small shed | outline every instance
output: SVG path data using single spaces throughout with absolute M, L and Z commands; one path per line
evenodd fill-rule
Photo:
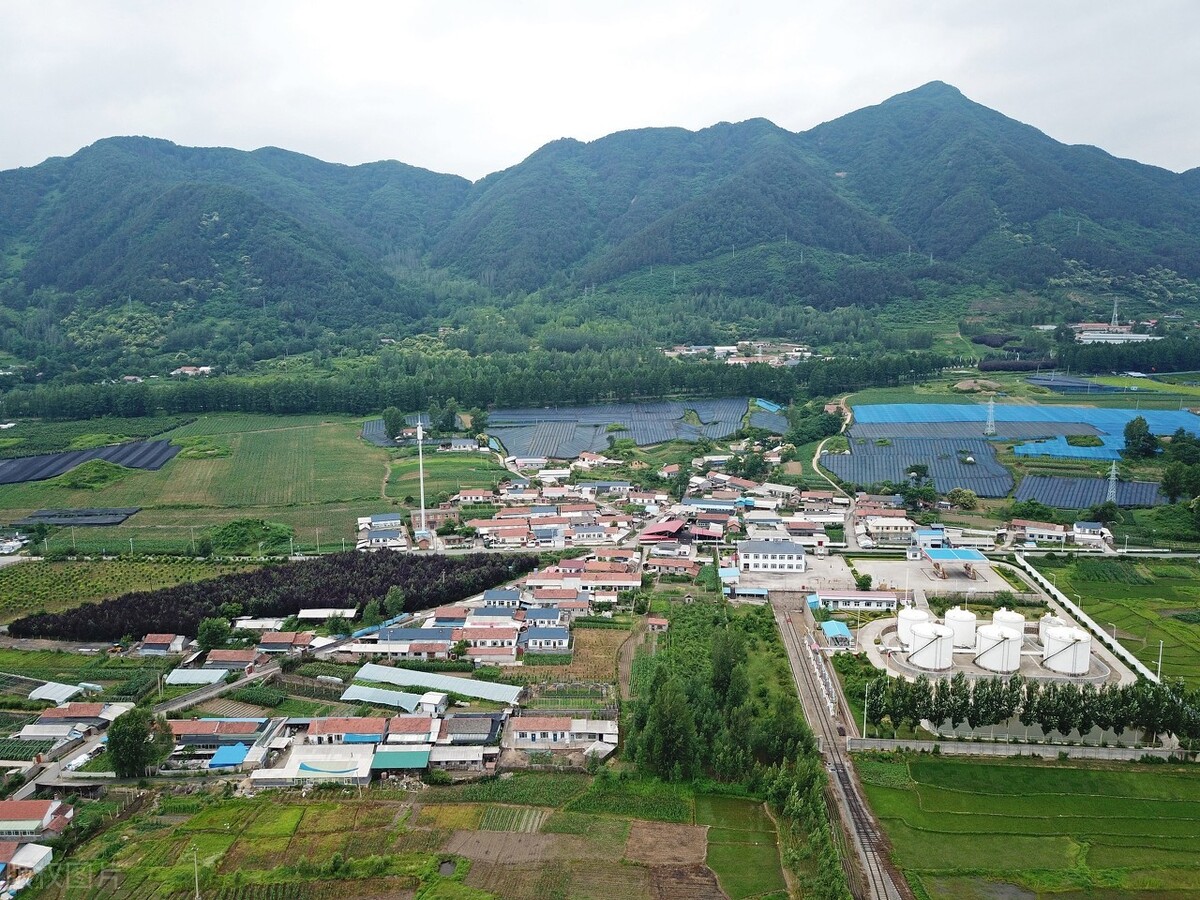
M 852 635 L 846 623 L 834 620 L 830 620 L 821 623 L 821 628 L 827 643 L 831 647 L 839 649 L 847 649 L 852 645 L 853 641 Z

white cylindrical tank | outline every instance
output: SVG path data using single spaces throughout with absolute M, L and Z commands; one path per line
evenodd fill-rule
M 1084 675 L 1089 671 L 1091 635 L 1082 629 L 1066 626 L 1047 628 L 1042 657 L 1044 667 L 1061 674 L 1075 676 Z
M 1023 637 L 1026 618 L 1021 614 L 1003 607 L 995 611 L 992 618 L 992 624 L 1012 629 Z
M 1060 617 L 1051 613 L 1047 613 L 1039 619 L 1038 632 L 1038 636 L 1039 642 L 1044 646 L 1046 642 L 1046 633 L 1049 628 L 1060 627 L 1067 627 L 1068 623 Z
M 973 648 L 977 642 L 975 638 L 977 623 L 977 615 L 972 611 L 957 606 L 948 609 L 944 617 L 944 624 L 951 628 L 954 634 L 953 643 L 954 648 Z
M 928 611 L 911 607 L 905 607 L 898 612 L 897 619 L 897 633 L 900 643 L 906 648 L 910 648 L 912 644 L 912 628 L 917 624 L 926 623 L 930 620 Z
M 1012 673 L 1019 670 L 1023 640 L 1021 634 L 1014 630 L 1000 625 L 988 624 L 979 627 L 977 631 L 976 655 L 975 662 L 981 667 L 997 673 Z
M 914 666 L 929 670 L 944 670 L 951 667 L 953 650 L 953 631 L 950 627 L 933 622 L 920 622 L 912 625 L 911 634 L 913 642 L 908 660 Z

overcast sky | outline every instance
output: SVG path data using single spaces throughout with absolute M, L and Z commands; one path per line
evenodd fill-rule
M 1003 0 L 859 0 L 855 2 L 591 2 L 265 2 L 261 0 L 76 0 L 0 0 L 0 169 L 30 165 L 112 135 L 144 134 L 188 145 L 278 146 L 347 164 L 389 158 L 474 179 L 517 162 L 559 136 L 590 140 L 621 129 L 671 125 L 692 128 L 762 116 L 796 132 L 933 80 L 949 81 L 973 99 L 1070 143 L 1095 144 L 1115 154 L 1180 171 L 1200 164 L 1200 0 Z

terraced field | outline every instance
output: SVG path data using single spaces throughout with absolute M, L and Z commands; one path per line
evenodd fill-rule
M 1188 766 L 1133 767 L 936 758 L 861 757 L 855 761 L 869 801 L 887 831 L 896 864 L 934 900 L 976 896 L 1026 896 L 1022 890 L 1110 897 L 1173 896 L 1195 896 L 1200 887 L 1200 862 L 1193 850 L 1200 833 L 1200 783 Z

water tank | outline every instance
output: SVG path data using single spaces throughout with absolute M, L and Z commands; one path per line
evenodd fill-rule
M 953 643 L 954 648 L 973 648 L 976 644 L 975 634 L 976 636 L 977 617 L 974 612 L 955 606 L 946 611 L 944 622 L 954 632 Z
M 908 660 L 914 666 L 929 670 L 947 670 L 952 666 L 953 638 L 954 632 L 950 627 L 933 622 L 918 622 L 912 626 L 911 635 L 913 643 Z
M 975 661 L 982 668 L 999 673 L 1013 673 L 1018 671 L 1020 667 L 1023 638 L 1019 632 L 1001 625 L 987 624 L 978 628 L 975 650 L 976 654 Z
M 1073 626 L 1047 628 L 1043 651 L 1043 666 L 1060 674 L 1076 676 L 1085 674 L 1089 671 L 1091 635 L 1087 632 Z
M 1015 612 L 1004 607 L 1001 607 L 994 612 L 992 619 L 992 624 L 1012 629 L 1023 637 L 1024 633 L 1025 617 L 1019 613 Z
M 1046 641 L 1046 633 L 1049 628 L 1060 627 L 1067 627 L 1068 623 L 1060 617 L 1051 613 L 1047 613 L 1039 619 L 1038 632 L 1038 639 L 1040 644 L 1045 645 Z
M 912 644 L 912 629 L 914 625 L 929 622 L 929 613 L 925 610 L 908 607 L 899 610 L 897 617 L 897 633 L 900 643 L 906 648 L 910 648 Z

